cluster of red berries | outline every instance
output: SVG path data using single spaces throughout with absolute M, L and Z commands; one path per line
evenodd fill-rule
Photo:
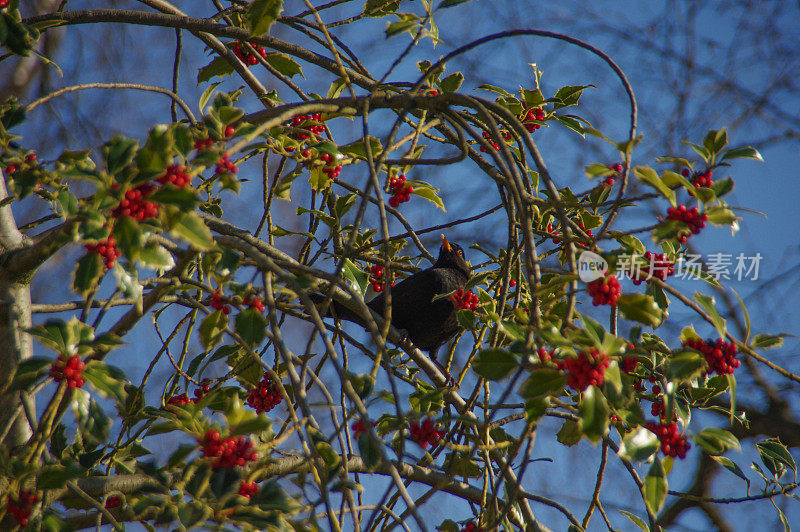
M 422 93 L 427 96 L 435 96 L 439 94 L 439 93 L 438 89 L 428 88 L 422 88 L 418 89 L 418 92 Z
M 314 113 L 309 115 L 299 115 L 292 118 L 291 122 L 291 126 L 299 128 L 303 122 L 308 121 L 322 122 L 322 117 L 321 113 Z M 316 135 L 320 135 L 324 133 L 326 128 L 321 124 L 314 125 L 308 125 L 302 128 Z M 310 135 L 301 133 L 294 136 L 295 139 L 300 140 L 310 139 Z
M 238 167 L 231 161 L 227 152 L 223 152 L 222 155 L 216 164 L 215 175 L 226 173 L 234 174 L 238 172 Z
M 256 55 L 252 54 L 249 50 L 245 50 L 240 42 L 235 42 L 231 45 L 231 49 L 236 56 L 244 63 L 250 66 L 258 64 L 259 61 Z M 256 45 L 251 45 L 258 53 L 262 58 L 266 58 L 266 51 L 262 46 Z
M 500 147 L 498 143 L 492 139 L 490 134 L 487 132 L 483 132 L 483 137 L 486 141 L 495 151 L 499 151 Z M 480 151 L 484 152 L 488 151 L 482 146 L 481 145 L 480 150 Z M 505 139 L 505 134 L 504 137 Z
M 341 173 L 342 165 L 338 163 L 337 159 L 329 153 L 324 153 L 319 156 L 319 160 L 325 164 L 321 171 L 326 174 L 331 179 L 336 179 Z M 301 153 L 304 155 L 308 152 L 308 156 L 310 156 L 309 150 L 305 150 Z
M 223 314 L 227 315 L 230 313 L 230 309 L 228 305 L 223 301 L 222 296 L 219 289 L 212 294 L 209 305 L 216 310 L 221 310 Z
M 589 385 L 594 385 L 599 387 L 603 385 L 605 369 L 611 364 L 608 355 L 592 348 L 588 353 L 583 351 L 579 352 L 577 357 L 568 357 L 561 361 L 556 362 L 557 367 L 567 373 L 567 384 L 577 391 L 584 391 Z
M 470 291 L 462 289 L 460 289 L 449 296 L 449 298 L 455 306 L 456 308 L 474 311 L 476 310 L 479 303 L 479 299 L 475 294 Z
M 587 284 L 588 293 L 593 297 L 593 305 L 597 306 L 605 304 L 607 305 L 616 306 L 619 297 L 621 293 L 621 287 L 618 279 L 613 275 L 609 275 L 602 278 L 599 278 Z
M 6 173 L 6 174 L 10 176 L 19 170 L 19 165 L 15 164 L 12 164 L 4 168 Z M 26 156 L 24 160 L 28 163 L 32 165 L 36 163 L 37 157 L 35 154 L 31 153 Z
M 661 443 L 661 451 L 667 456 L 685 458 L 686 454 L 690 447 L 686 437 L 680 433 L 676 423 L 667 423 L 661 422 L 657 424 L 653 422 L 647 422 L 647 428 L 655 434 Z
M 31 514 L 33 505 L 39 501 L 39 497 L 32 492 L 20 490 L 16 500 L 9 494 L 7 497 L 7 504 L 6 511 L 13 516 L 19 526 L 24 527 L 28 524 L 28 520 Z M 1 5 L 0 7 L 5 7 Z
M 663 423 L 666 418 L 666 408 L 662 397 L 658 396 L 654 401 L 651 407 L 651 414 L 659 418 Z M 673 411 L 672 422 L 677 421 L 677 415 Z
M 0 9 L 4 8 L 8 6 L 8 0 L 0 0 Z
M 685 205 L 681 204 L 676 208 L 670 207 L 667 212 L 667 219 L 681 221 L 688 225 L 691 233 L 684 231 L 678 232 L 678 242 L 685 243 L 690 234 L 697 234 L 705 225 L 708 218 L 706 214 L 700 214 L 696 206 L 688 210 Z
M 623 166 L 619 163 L 615 163 L 607 165 L 609 169 L 614 170 L 615 174 L 607 177 L 601 182 L 601 186 L 609 187 L 613 186 L 616 178 L 621 176 L 623 170 Z
M 199 152 L 203 151 L 207 149 L 213 145 L 215 141 L 209 138 L 203 139 L 197 139 L 194 143 L 194 148 Z
M 376 292 L 382 292 L 385 288 L 385 282 L 383 277 L 384 273 L 384 268 L 379 265 L 373 265 L 370 269 L 370 274 L 369 281 L 373 290 Z M 391 286 L 395 286 L 395 283 L 393 279 Z
M 109 509 L 114 508 L 120 507 L 122 503 L 122 501 L 120 497 L 116 496 L 111 496 L 106 499 L 105 508 Z
M 536 130 L 540 129 L 542 126 L 534 121 L 545 121 L 545 113 L 541 108 L 537 107 L 535 108 L 530 108 L 523 112 L 520 118 L 523 124 L 529 133 L 532 133 Z
M 157 178 L 157 181 L 162 184 L 170 183 L 179 188 L 183 188 L 191 184 L 191 177 L 187 171 L 185 166 L 179 165 L 171 165 L 166 168 L 165 174 Z
M 483 527 L 479 527 L 478 524 L 473 521 L 468 523 L 464 524 L 460 531 L 461 532 L 482 532 L 485 530 Z
M 199 384 L 198 388 L 194 392 L 194 398 L 189 398 L 187 394 L 185 393 L 168 398 L 167 404 L 182 406 L 192 403 L 197 403 L 211 390 L 211 380 L 205 377 Z
M 116 261 L 121 255 L 121 251 L 116 246 L 116 241 L 113 236 L 109 236 L 106 240 L 99 240 L 97 244 L 86 244 L 85 249 L 90 253 L 96 253 L 102 257 L 106 269 L 112 269 Z
M 247 404 L 251 407 L 255 409 L 257 413 L 268 412 L 276 406 L 282 401 L 282 397 L 277 387 L 268 373 L 265 373 L 257 388 L 249 389 L 247 400 Z
M 424 449 L 430 445 L 434 444 L 443 436 L 443 432 L 436 429 L 431 418 L 426 418 L 421 424 L 418 420 L 410 423 L 409 431 L 412 439 Z
M 359 419 L 352 424 L 351 427 L 355 436 L 357 437 L 363 434 L 367 433 L 368 430 L 366 425 L 363 420 L 359 418 Z M 375 424 L 373 421 L 373 427 Z
M 242 481 L 238 490 L 238 494 L 247 498 L 248 499 L 257 494 L 259 490 L 259 488 L 256 482 L 248 482 Z
M 187 394 L 184 393 L 179 395 L 173 396 L 167 399 L 167 404 L 171 405 L 184 406 L 188 404 L 194 403 L 193 399 L 189 398 Z
M 620 368 L 623 372 L 627 374 L 631 374 L 635 369 L 638 364 L 638 358 L 634 356 L 624 356 L 620 361 Z
M 244 436 L 221 438 L 219 431 L 213 429 L 209 429 L 200 441 L 201 451 L 204 457 L 216 459 L 212 462 L 212 468 L 216 469 L 243 466 L 248 462 L 256 461 L 258 458 L 257 452 L 253 447 L 252 442 Z
M 643 383 L 641 378 L 638 378 L 634 384 L 634 388 L 637 392 L 646 393 L 647 391 L 646 387 Z M 655 384 L 658 380 L 655 374 L 653 372 L 646 380 L 652 384 Z M 652 390 L 655 395 L 661 394 L 661 387 L 657 385 L 654 385 Z
M 692 174 L 691 181 L 694 186 L 698 188 L 701 187 L 711 187 L 714 183 L 712 179 L 712 169 L 708 169 L 702 172 L 696 172 Z M 690 173 L 689 169 L 684 169 L 681 174 L 685 177 L 689 177 Z
M 546 363 L 550 362 L 553 358 L 554 350 L 548 350 L 543 347 L 539 347 L 537 350 L 537 354 L 539 358 L 542 363 Z
M 211 388 L 211 382 L 209 378 L 204 378 L 199 384 L 198 388 L 195 389 L 194 394 L 194 398 L 193 402 L 198 403 L 203 397 L 203 396 L 209 392 Z
M 648 251 L 643 255 L 648 264 L 637 269 L 631 276 L 634 284 L 639 285 L 648 275 L 665 281 L 670 276 L 674 275 L 675 272 L 673 263 L 663 254 L 654 254 Z
M 112 217 L 117 218 L 124 216 L 128 216 L 136 220 L 141 221 L 158 216 L 159 208 L 159 204 L 145 199 L 153 192 L 154 188 L 150 183 L 144 183 L 134 188 L 127 190 L 123 198 L 118 205 L 112 211 Z
M 389 204 L 396 209 L 401 203 L 408 202 L 413 191 L 413 186 L 409 184 L 406 184 L 406 178 L 404 174 L 402 174 L 395 178 L 390 178 L 389 183 L 389 188 L 393 195 L 389 200 Z
M 551 240 L 556 244 L 561 244 L 561 239 L 558 235 L 560 234 L 555 230 L 555 228 L 552 224 L 548 224 L 546 228 L 546 232 L 554 235 Z M 591 229 L 586 229 L 581 219 L 575 220 L 576 224 L 587 236 L 591 238 L 594 236 Z M 588 244 L 580 242 L 577 243 L 577 245 L 581 247 L 588 248 Z
M 709 373 L 715 372 L 720 375 L 731 374 L 740 366 L 740 362 L 736 357 L 737 349 L 735 344 L 729 343 L 719 339 L 715 341 L 710 340 L 706 341 L 698 339 L 691 339 L 684 342 L 682 346 L 691 348 L 696 350 L 703 354 L 709 367 Z
M 82 372 L 85 368 L 85 364 L 78 355 L 73 355 L 69 357 L 62 355 L 51 365 L 49 373 L 55 382 L 61 382 L 66 379 L 69 389 L 81 388 L 85 382 L 82 376 Z
M 249 295 L 244 298 L 243 303 L 245 305 L 247 305 L 263 313 L 265 309 L 265 307 L 261 299 L 256 296 Z

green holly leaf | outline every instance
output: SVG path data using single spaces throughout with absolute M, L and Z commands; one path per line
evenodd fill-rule
M 292 77 L 299 74 L 303 78 L 302 68 L 296 61 L 286 54 L 275 52 L 267 54 L 265 59 L 269 65 L 276 69 L 280 73 L 291 78 Z
M 228 325 L 228 317 L 221 310 L 217 310 L 204 318 L 200 326 L 200 339 L 204 349 L 208 350 L 221 342 Z
M 654 513 L 658 512 L 665 501 L 668 489 L 668 485 L 665 471 L 660 459 L 656 457 L 653 464 L 644 480 L 644 498 L 647 505 Z
M 446 212 L 446 210 L 443 201 L 438 194 L 439 189 L 433 187 L 427 183 L 419 181 L 411 181 L 407 183 L 412 185 L 413 189 L 412 193 L 433 203 L 440 209 Z
M 663 196 L 670 201 L 671 204 L 674 208 L 676 205 L 676 199 L 675 192 L 669 188 L 653 169 L 649 167 L 637 166 L 633 169 L 635 175 L 642 181 L 650 185 L 658 191 Z
M 708 314 L 718 333 L 721 339 L 725 337 L 726 325 L 726 320 L 720 316 L 715 306 L 715 301 L 713 297 L 705 295 L 699 292 L 695 292 L 694 299 L 706 312 Z
M 566 107 L 579 105 L 578 103 L 583 91 L 587 88 L 595 86 L 592 85 L 584 85 L 580 86 L 564 86 L 557 91 L 554 98 L 557 100 L 553 106 L 554 110 Z
M 554 368 L 540 368 L 532 371 L 531 374 L 522 386 L 520 393 L 523 398 L 530 399 L 541 396 L 547 396 L 551 395 L 556 396 L 560 395 L 566 382 L 566 377 L 564 373 Z
M 738 158 L 746 158 L 753 159 L 758 161 L 763 162 L 763 158 L 756 148 L 748 146 L 744 146 L 730 149 L 724 154 L 721 160 L 731 159 Z
M 767 334 L 758 334 L 753 337 L 753 339 L 751 343 L 751 347 L 755 349 L 767 349 L 775 347 L 779 347 L 783 345 L 784 339 L 780 336 L 773 335 Z
M 622 294 L 618 299 L 617 303 L 621 313 L 624 318 L 640 322 L 655 328 L 661 324 L 664 318 L 664 312 L 657 304 L 652 296 L 641 294 Z
M 108 173 L 112 175 L 116 175 L 133 161 L 135 155 L 138 149 L 138 141 L 119 135 L 117 135 L 102 147 L 102 152 L 106 165 Z
M 283 9 L 283 0 L 254 0 L 251 4 L 247 14 L 247 20 L 251 33 L 256 36 L 261 36 L 268 33 L 272 25 L 277 19 Z
M 660 444 L 655 434 L 649 430 L 643 427 L 638 427 L 637 429 L 625 435 L 620 445 L 618 455 L 622 458 L 632 461 L 639 461 L 647 459 L 659 450 Z
M 215 246 L 211 232 L 196 213 L 191 212 L 185 214 L 176 225 L 171 228 L 171 234 L 188 242 L 200 250 L 205 251 L 212 250 Z
M 571 446 L 577 444 L 580 440 L 582 435 L 581 430 L 577 422 L 570 420 L 566 420 L 557 434 L 557 441 L 567 446 Z
M 456 92 L 460 88 L 463 83 L 464 79 L 464 75 L 460 72 L 456 72 L 449 75 L 444 78 L 439 85 L 443 92 Z
M 73 275 L 72 290 L 81 295 L 85 295 L 97 286 L 99 280 L 103 274 L 103 259 L 96 253 L 89 253 L 79 260 Z
M 583 434 L 592 442 L 596 442 L 605 435 L 608 430 L 610 410 L 606 399 L 601 390 L 592 384 L 587 389 L 583 391 L 579 406 L 580 428 Z
M 266 335 L 266 321 L 262 314 L 255 309 L 248 309 L 239 313 L 235 320 L 235 330 L 248 345 L 257 346 L 262 342 Z
M 389 14 L 395 13 L 400 6 L 401 0 L 367 0 L 365 3 L 363 14 L 370 17 L 379 18 Z
M 679 382 L 686 382 L 700 375 L 707 367 L 705 360 L 701 355 L 693 351 L 684 351 L 675 354 L 669 357 L 669 373 L 670 379 Z
M 367 159 L 366 146 L 364 139 L 362 139 L 357 141 L 344 145 L 338 147 L 338 151 L 353 157 Z M 377 157 L 383 150 L 382 144 L 378 138 L 370 135 L 368 139 L 371 152 L 373 158 Z
M 709 455 L 720 455 L 729 449 L 741 449 L 740 444 L 738 439 L 730 432 L 726 430 L 718 428 L 707 428 L 702 430 L 699 434 L 694 435 L 694 439 Z
M 485 379 L 493 381 L 498 381 L 503 379 L 509 375 L 519 364 L 517 357 L 511 352 L 501 349 L 487 349 L 479 352 L 473 360 L 471 365 L 473 370 L 480 376 Z
M 381 459 L 380 450 L 376 441 L 372 439 L 368 433 L 363 433 L 358 436 L 357 441 L 361 458 L 366 467 L 369 471 L 374 471 L 380 463 Z
M 145 246 L 140 250 L 139 257 L 140 262 L 151 269 L 162 269 L 171 268 L 175 264 L 172 256 L 166 248 L 159 244 L 152 243 Z

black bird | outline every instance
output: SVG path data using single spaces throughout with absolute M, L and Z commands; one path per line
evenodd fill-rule
M 438 349 L 456 335 L 460 329 L 457 320 L 457 309 L 448 297 L 433 301 L 434 296 L 448 293 L 464 288 L 470 277 L 470 267 L 465 260 L 463 250 L 458 244 L 450 244 L 442 234 L 442 243 L 437 260 L 432 267 L 421 271 L 403 280 L 391 288 L 391 317 L 392 325 L 407 336 L 415 346 L 428 352 L 431 359 L 435 361 Z M 334 300 L 329 307 L 328 315 L 362 324 L 363 320 L 353 312 Z M 383 316 L 385 295 L 382 293 L 367 303 L 368 308 Z M 318 303 L 322 299 L 318 296 L 313 298 Z

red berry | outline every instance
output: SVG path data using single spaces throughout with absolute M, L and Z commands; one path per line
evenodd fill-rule
M 729 343 L 719 339 L 715 341 L 710 340 L 706 341 L 698 339 L 692 339 L 684 342 L 682 346 L 694 349 L 704 355 L 709 368 L 709 373 L 716 373 L 721 375 L 728 374 L 732 374 L 740 365 L 740 361 L 736 358 L 737 348 L 735 344 Z
M 543 347 L 539 347 L 537 350 L 537 354 L 539 358 L 542 363 L 549 363 L 552 359 L 554 354 L 554 350 L 547 350 Z
M 259 491 L 258 485 L 254 482 L 248 482 L 242 481 L 242 482 L 238 491 L 238 494 L 243 496 L 249 499 Z
M 108 497 L 105 504 L 105 508 L 115 508 L 121 506 L 122 502 L 120 498 L 117 496 L 110 496 L 112 497 Z
M 620 367 L 624 373 L 629 374 L 633 372 L 638 364 L 638 359 L 634 356 L 626 356 L 621 359 Z
M 699 213 L 697 206 L 687 210 L 684 204 L 682 204 L 675 208 L 670 207 L 667 212 L 667 220 L 674 220 L 682 222 L 688 226 L 688 231 L 684 230 L 679 231 L 677 238 L 680 243 L 685 243 L 687 238 L 692 234 L 697 234 L 704 227 L 707 220 L 707 215 Z
M 183 406 L 193 402 L 192 401 L 185 392 L 183 394 L 171 397 L 167 399 L 167 404 L 172 405 Z
M 609 356 L 595 349 L 592 349 L 587 353 L 583 351 L 579 352 L 577 357 L 568 357 L 561 361 L 556 362 L 557 367 L 567 373 L 567 384 L 574 389 L 581 392 L 591 385 L 602 387 L 604 380 L 604 374 L 606 369 L 610 364 Z
M 459 309 L 463 309 L 475 311 L 477 308 L 479 301 L 478 297 L 470 291 L 460 289 L 449 296 L 450 301 Z
M 356 438 L 362 434 L 367 433 L 368 430 L 363 420 L 359 419 L 353 423 L 351 427 Z M 372 423 L 374 427 L 374 425 L 376 424 Z
M 410 424 L 409 431 L 412 439 L 422 447 L 425 448 L 434 443 L 443 436 L 443 433 L 437 430 L 430 418 L 426 418 L 421 424 L 417 421 L 415 421 Z
M 77 354 L 66 358 L 62 354 L 51 366 L 49 374 L 55 382 L 59 382 L 66 381 L 69 389 L 81 388 L 85 384 L 82 374 L 85 364 Z
M 664 454 L 668 456 L 684 458 L 690 446 L 685 436 L 679 433 L 676 423 L 664 423 L 663 421 L 658 424 L 651 422 L 647 422 L 647 428 L 651 431 L 656 434 L 661 443 L 661 449 Z
M 33 154 L 28 154 L 25 158 L 25 162 L 32 164 L 36 162 L 37 158 L 37 156 L 36 155 L 32 153 Z
M 277 387 L 272 380 L 269 374 L 265 372 L 257 388 L 253 388 L 248 391 L 247 404 L 256 410 L 257 413 L 268 412 L 276 406 L 282 401 L 282 397 Z
M 587 284 L 588 293 L 593 297 L 593 305 L 597 306 L 603 304 L 616 306 L 618 297 L 621 293 L 621 287 L 617 278 L 611 274 L 603 278 L 600 278 Z
M 649 251 L 645 253 L 644 258 L 648 264 L 644 266 L 639 266 L 632 272 L 628 272 L 635 285 L 639 285 L 648 275 L 652 277 L 658 278 L 664 281 L 670 276 L 674 275 L 674 264 L 663 254 L 653 254 Z

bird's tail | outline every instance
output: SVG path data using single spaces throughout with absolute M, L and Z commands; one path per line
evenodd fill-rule
M 364 320 L 357 314 L 345 306 L 334 300 L 330 301 L 324 314 L 322 312 L 322 307 L 326 299 L 324 295 L 313 293 L 308 295 L 315 304 L 323 317 L 332 317 L 356 323 L 366 327 Z

